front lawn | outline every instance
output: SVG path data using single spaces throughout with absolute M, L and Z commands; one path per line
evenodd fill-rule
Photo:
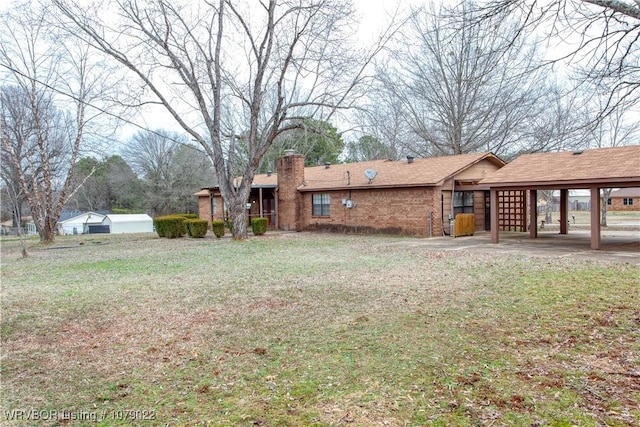
M 160 239 L 148 236 L 71 236 L 59 238 L 53 248 L 30 242 L 29 258 L 21 259 L 19 241 L 2 241 L 2 424 L 33 425 L 33 415 L 40 418 L 35 425 L 258 425 L 262 426 L 387 425 L 632 425 L 640 422 L 640 266 L 549 258 L 431 250 L 428 245 L 406 245 L 406 238 L 295 233 L 268 235 L 242 243 L 224 239 Z

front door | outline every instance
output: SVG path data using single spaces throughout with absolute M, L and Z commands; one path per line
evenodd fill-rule
M 266 217 L 268 220 L 268 227 L 275 227 L 275 199 L 265 198 L 263 201 L 263 217 Z

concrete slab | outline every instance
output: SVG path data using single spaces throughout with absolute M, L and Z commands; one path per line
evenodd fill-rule
M 528 233 L 501 232 L 499 244 L 491 243 L 491 233 L 478 233 L 473 236 L 455 238 L 447 237 L 441 237 L 426 239 L 410 239 L 398 244 L 407 244 L 413 246 L 427 246 L 434 249 L 456 251 L 462 250 L 473 251 L 480 251 L 484 253 L 518 253 L 532 256 L 553 257 L 569 257 L 577 259 L 586 259 L 635 264 L 640 266 L 640 231 L 602 231 L 602 249 L 593 251 L 590 247 L 590 232 L 586 230 L 577 230 L 561 236 L 557 231 L 540 232 L 535 240 L 530 238 Z

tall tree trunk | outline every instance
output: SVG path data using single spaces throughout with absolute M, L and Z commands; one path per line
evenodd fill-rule
M 53 243 L 55 235 L 55 224 L 53 227 L 50 223 L 50 221 L 45 221 L 44 227 L 40 230 L 40 241 L 43 243 Z
M 242 200 L 241 198 L 236 196 L 232 199 L 230 204 L 231 218 L 233 226 L 232 235 L 233 240 L 246 240 L 248 235 L 247 228 L 246 201 Z
M 613 189 L 609 188 L 607 189 L 603 189 L 601 195 L 601 210 L 600 208 L 601 218 L 600 223 L 601 227 L 607 227 L 607 222 L 608 202 L 609 198 L 612 191 L 612 190 Z

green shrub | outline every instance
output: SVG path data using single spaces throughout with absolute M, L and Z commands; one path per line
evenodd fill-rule
M 180 216 L 186 219 L 197 219 L 199 218 L 198 214 L 192 213 L 177 213 L 172 215 L 179 216 Z
M 155 217 L 154 219 L 153 217 L 153 222 L 154 228 L 157 233 L 159 237 L 165 237 L 165 226 L 164 217 Z
M 180 237 L 185 234 L 185 229 L 184 224 L 185 218 L 181 216 L 172 215 L 163 216 L 154 218 L 154 224 L 156 231 L 160 237 L 173 238 Z
M 212 223 L 212 230 L 214 234 L 217 238 L 220 238 L 224 236 L 225 232 L 225 224 L 223 220 L 213 220 Z
M 188 234 L 191 237 L 198 238 L 202 238 L 206 235 L 208 226 L 208 222 L 206 220 L 196 219 L 185 219 L 184 224 Z
M 256 236 L 265 234 L 267 230 L 268 222 L 267 218 L 253 218 L 251 221 L 251 225 L 253 233 Z

